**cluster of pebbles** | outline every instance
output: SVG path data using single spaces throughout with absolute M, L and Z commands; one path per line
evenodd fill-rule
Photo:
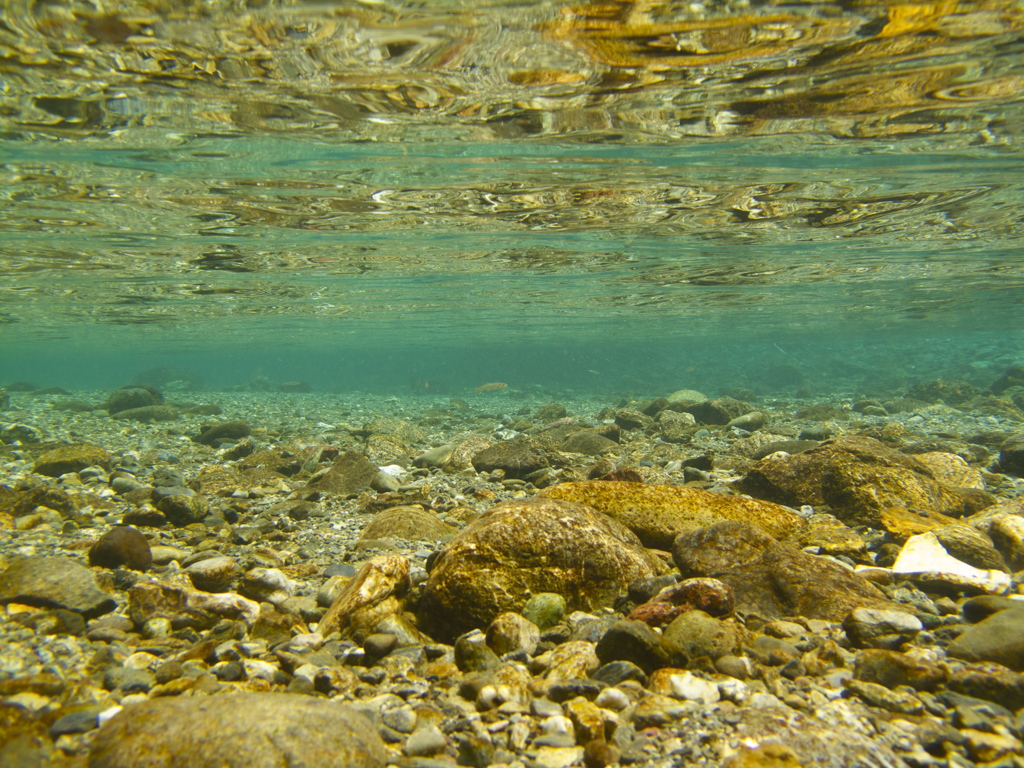
M 927 382 L 890 400 L 838 398 L 831 402 L 713 398 L 686 389 L 651 401 L 548 400 L 510 389 L 455 398 L 209 393 L 170 403 L 156 389 L 133 386 L 112 393 L 4 392 L 0 428 L 0 764 L 14 766 L 468 766 L 534 767 L 809 766 L 1024 766 L 1024 397 L 1024 371 L 1010 369 L 1007 386 L 972 393 L 956 382 Z

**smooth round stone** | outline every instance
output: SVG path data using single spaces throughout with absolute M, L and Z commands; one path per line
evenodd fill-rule
M 241 569 L 234 558 L 223 556 L 203 559 L 193 563 L 185 569 L 195 587 L 202 591 L 216 593 L 229 591 L 233 581 L 241 574 Z
M 115 569 L 123 566 L 138 571 L 147 571 L 153 562 L 149 543 L 145 536 L 133 527 L 127 526 L 117 526 L 103 535 L 89 550 L 89 565 Z
M 395 635 L 387 633 L 375 633 L 367 636 L 363 644 L 363 648 L 369 656 L 380 658 L 385 656 L 395 649 L 398 643 L 398 639 Z
M 323 768 L 382 768 L 387 761 L 384 745 L 370 721 L 347 705 L 312 697 L 280 693 L 244 693 L 202 698 L 169 697 L 150 700 L 126 707 L 100 728 L 89 754 L 89 768 L 278 768 L 282 765 L 302 765 Z
M 444 734 L 435 726 L 428 726 L 419 729 L 412 733 L 406 742 L 403 751 L 406 756 L 429 756 L 444 752 L 447 746 L 447 740 Z
M 487 671 L 500 666 L 500 661 L 496 654 L 486 645 L 485 637 L 481 631 L 474 631 L 457 639 L 454 648 L 454 660 L 459 669 L 464 672 Z
M 551 628 L 560 622 L 566 611 L 566 602 L 563 596 L 557 593 L 539 593 L 534 595 L 527 601 L 522 610 L 521 615 L 535 625 L 542 631 Z

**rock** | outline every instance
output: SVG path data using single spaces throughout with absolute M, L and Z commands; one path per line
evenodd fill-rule
M 203 559 L 189 565 L 184 569 L 195 588 L 201 591 L 215 593 L 226 592 L 230 590 L 233 583 L 241 574 L 241 568 L 235 558 L 222 556 Z
M 202 426 L 200 433 L 191 439 L 195 442 L 217 448 L 221 442 L 232 442 L 251 435 L 251 430 L 248 423 L 237 421 L 235 422 L 224 422 L 219 424 Z
M 127 526 L 117 526 L 103 535 L 90 549 L 88 555 L 90 566 L 115 569 L 123 566 L 138 571 L 147 571 L 152 566 L 152 555 L 150 545 L 145 536 L 133 527 Z
M 239 619 L 252 628 L 259 615 L 259 604 L 233 593 L 210 593 L 194 590 L 181 583 L 174 584 L 165 582 L 137 582 L 128 591 L 128 613 L 135 627 L 140 628 L 153 619 L 166 619 L 178 625 L 202 629 L 210 628 L 223 618 Z
M 934 380 L 917 384 L 907 392 L 907 397 L 913 399 L 931 403 L 943 403 L 947 405 L 954 406 L 964 403 L 981 394 L 980 390 L 969 383 L 961 380 Z
M 307 485 L 306 489 L 346 496 L 355 493 L 369 489 L 370 485 L 380 470 L 376 464 L 370 461 L 359 452 L 354 450 L 350 450 L 340 456 L 328 471 L 311 479 Z
M 645 546 L 668 550 L 680 533 L 704 527 L 723 520 L 741 520 L 756 524 L 769 532 L 787 534 L 804 524 L 799 515 L 776 504 L 714 493 L 696 488 L 617 481 L 565 482 L 542 490 L 537 497 L 565 500 L 587 505 L 615 519 L 634 532 Z
M 1024 606 L 1000 611 L 968 628 L 949 644 L 947 651 L 950 657 L 971 661 L 989 661 L 997 663 L 1017 672 L 1024 672 Z
M 0 573 L 0 606 L 15 602 L 43 608 L 61 608 L 81 614 L 88 619 L 114 611 L 116 604 L 113 595 L 101 590 L 92 571 L 73 560 L 63 557 L 18 556 L 11 558 L 6 569 Z
M 946 552 L 935 533 L 930 532 L 911 537 L 905 543 L 892 567 L 892 572 L 896 575 L 906 577 L 929 588 L 956 592 L 1002 594 L 1010 588 L 1011 577 L 1002 571 L 978 569 L 954 558 Z
M 33 469 L 37 474 L 53 477 L 57 477 L 67 473 L 79 471 L 92 466 L 100 466 L 109 471 L 111 465 L 112 457 L 110 453 L 100 446 L 88 444 L 77 444 L 61 446 L 45 452 L 36 459 Z
M 144 385 L 132 385 L 119 388 L 110 394 L 104 404 L 100 407 L 112 416 L 127 410 L 162 405 L 164 401 L 163 395 L 155 388 Z
M 505 502 L 492 507 L 445 546 L 434 560 L 419 609 L 422 620 L 435 628 L 428 633 L 440 639 L 489 624 L 497 615 L 509 611 L 520 612 L 531 595 L 543 592 L 556 592 L 564 596 L 569 610 L 590 610 L 607 605 L 635 578 L 654 575 L 662 569 L 631 532 L 617 522 L 583 505 L 543 498 Z
M 759 411 L 753 411 L 741 415 L 729 421 L 726 425 L 727 428 L 737 428 L 749 432 L 754 432 L 764 427 L 767 422 L 765 414 Z
M 541 445 L 533 441 L 516 440 L 498 443 L 482 450 L 472 457 L 472 465 L 477 472 L 491 472 L 495 470 L 502 470 L 507 478 L 522 478 L 540 469 L 551 466 L 550 452 Z
M 1004 560 L 989 537 L 969 525 L 961 523 L 949 523 L 931 530 L 948 554 L 960 561 L 983 570 L 996 570 L 1005 572 L 1008 570 Z
M 253 568 L 246 572 L 239 586 L 239 592 L 250 599 L 263 603 L 269 603 L 277 607 L 296 594 L 299 585 L 287 577 L 281 570 L 274 568 Z
M 871 648 L 895 650 L 912 640 L 923 628 L 921 621 L 915 616 L 903 611 L 863 608 L 856 608 L 843 619 L 843 628 L 851 642 L 856 648 Z
M 566 612 L 566 599 L 561 594 L 550 592 L 540 592 L 530 597 L 522 609 L 522 616 L 535 625 L 542 631 L 547 629 L 559 623 Z
M 1000 469 L 1003 473 L 1020 477 L 1024 477 L 1024 433 L 1018 433 L 1008 438 L 1000 447 L 999 462 Z
M 928 468 L 935 479 L 949 486 L 961 488 L 985 489 L 985 482 L 980 471 L 970 466 L 961 456 L 945 452 L 931 451 L 921 453 L 915 452 L 914 457 Z
M 681 389 L 675 391 L 667 396 L 666 400 L 670 403 L 682 403 L 687 404 L 702 403 L 708 400 L 707 396 L 698 391 L 690 389 Z
M 458 529 L 438 519 L 436 515 L 419 505 L 404 505 L 386 509 L 376 515 L 359 535 L 359 539 L 380 539 L 388 537 L 413 541 L 435 541 L 458 534 Z
M 945 669 L 936 665 L 893 650 L 875 649 L 866 649 L 857 654 L 854 671 L 855 677 L 860 680 L 893 688 L 900 686 L 909 686 L 915 690 L 933 692 L 946 682 L 948 675 Z
M 1024 387 L 1024 367 L 1020 366 L 1011 366 L 991 385 L 990 389 L 994 394 L 998 395 L 1013 387 Z
M 665 630 L 663 637 L 665 643 L 679 649 L 691 660 L 703 657 L 707 657 L 714 661 L 726 655 L 736 654 L 747 633 L 740 627 L 732 623 L 710 616 L 703 611 L 694 609 L 686 612 L 674 619 Z
M 823 554 L 835 556 L 842 555 L 862 562 L 867 559 L 867 545 L 863 537 L 830 514 L 816 514 L 807 519 L 806 526 L 787 539 L 787 543 L 793 544 L 799 548 L 815 547 Z
M 740 483 L 741 490 L 753 496 L 789 506 L 828 505 L 835 516 L 845 523 L 881 528 L 881 514 L 888 508 L 899 507 L 957 517 L 975 512 L 994 503 L 995 499 L 984 491 L 951 487 L 935 479 L 933 471 L 915 458 L 898 452 L 871 438 L 854 436 L 833 438 L 799 454 L 784 456 L 776 454 L 763 459 L 748 471 Z
M 346 705 L 318 698 L 281 693 L 242 693 L 200 699 L 163 697 L 128 706 L 104 724 L 96 735 L 89 753 L 89 768 L 250 768 L 277 768 L 282 765 L 348 768 L 382 768 L 388 762 L 384 745 L 369 720 Z
M 371 634 L 379 623 L 388 616 L 401 612 L 412 585 L 408 560 L 403 556 L 387 555 L 374 558 L 364 564 L 342 589 L 319 623 L 316 631 L 325 636 L 334 631 L 340 631 L 343 636 L 354 636 L 358 633 Z
M 604 634 L 594 649 L 601 664 L 607 666 L 617 663 L 626 662 L 637 667 L 647 674 L 659 668 L 673 666 L 684 666 L 690 661 L 680 647 L 664 642 L 662 636 L 653 631 L 648 625 L 640 621 L 630 620 L 616 621 Z
M 956 671 L 951 677 L 947 686 L 949 690 L 968 696 L 994 702 L 1011 710 L 1018 710 L 1024 707 L 1024 675 L 1009 669 L 1000 664 L 988 662 L 972 664 Z
M 144 407 L 128 409 L 119 412 L 113 417 L 119 420 L 129 420 L 143 422 L 161 422 L 174 420 L 178 418 L 178 412 L 174 407 L 165 405 L 154 405 Z
M 722 764 L 722 768 L 803 768 L 804 766 L 795 752 L 785 745 L 771 742 L 767 742 L 753 746 L 741 744 L 737 752 L 729 756 Z
M 536 624 L 519 614 L 511 612 L 506 612 L 496 617 L 487 628 L 486 635 L 486 643 L 498 656 L 523 651 L 532 656 L 540 640 L 540 630 Z
M 879 589 L 834 561 L 808 554 L 779 542 L 755 526 L 729 520 L 679 536 L 673 547 L 673 559 L 684 577 L 709 576 L 723 581 L 733 589 L 737 610 L 752 612 L 764 618 L 780 618 L 792 616 L 839 621 L 856 607 L 895 608 Z
M 657 417 L 660 428 L 660 435 L 665 442 L 676 443 L 687 442 L 696 426 L 696 419 L 692 414 L 679 412 L 667 409 L 660 412 Z
M 715 425 L 725 425 L 736 418 L 753 411 L 752 407 L 747 403 L 729 397 L 724 398 L 718 398 L 686 406 L 683 410 L 693 415 L 700 424 Z
M 621 447 L 618 443 L 592 431 L 578 431 L 568 436 L 561 444 L 561 450 L 570 453 L 577 453 L 592 456 L 599 456 L 609 453 L 621 453 Z
M 162 513 L 171 524 L 180 527 L 202 522 L 206 518 L 209 508 L 207 502 L 201 497 L 194 495 L 182 495 L 176 494 L 165 496 L 156 501 L 155 506 Z
M 992 519 L 988 528 L 988 533 L 993 544 L 1003 557 L 1005 562 L 1013 572 L 1024 570 L 1024 517 L 1017 515 L 1005 514 Z

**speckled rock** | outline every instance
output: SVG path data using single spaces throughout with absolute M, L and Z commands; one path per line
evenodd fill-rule
M 144 535 L 131 526 L 118 526 L 105 533 L 89 550 L 89 565 L 94 566 L 115 569 L 123 566 L 138 571 L 147 571 L 152 564 L 152 555 L 149 542 Z
M 129 706 L 106 723 L 97 734 L 89 754 L 89 768 L 264 768 L 278 768 L 283 765 L 349 768 L 380 768 L 387 763 L 385 747 L 369 720 L 346 705 L 311 697 L 280 693 L 246 693 L 205 698 L 160 698 Z
M 766 618 L 793 616 L 839 621 L 853 609 L 861 606 L 887 608 L 894 607 L 879 589 L 834 561 L 808 554 L 780 542 L 754 526 L 729 520 L 679 536 L 673 547 L 673 559 L 684 576 L 710 576 L 726 583 L 734 590 L 737 610 L 750 611 Z
M 242 573 L 241 568 L 235 558 L 222 556 L 203 559 L 193 563 L 186 567 L 184 572 L 188 575 L 195 588 L 202 591 L 215 593 L 226 592 L 231 588 L 232 584 Z
M 619 453 L 622 449 L 618 443 L 592 431 L 578 431 L 568 436 L 561 444 L 561 450 L 572 453 L 577 453 L 592 456 L 599 456 L 609 453 Z
M 495 444 L 476 453 L 472 458 L 472 466 L 479 472 L 490 472 L 496 470 L 502 470 L 507 478 L 521 478 L 544 467 L 551 466 L 551 456 L 549 451 L 537 442 L 524 440 L 514 440 Z
M 65 557 L 18 556 L 10 559 L 6 570 L 0 573 L 0 605 L 16 602 L 43 608 L 54 608 L 70 610 L 89 618 L 109 613 L 117 606 L 113 595 L 100 589 L 94 572 L 75 561 Z
M 985 489 L 985 482 L 979 469 L 970 466 L 961 456 L 950 453 L 934 452 L 915 453 L 914 457 L 928 468 L 935 479 L 952 487 L 964 488 Z
M 986 491 L 951 487 L 937 480 L 932 470 L 915 458 L 901 453 L 871 438 L 852 435 L 826 441 L 817 447 L 795 455 L 766 457 L 748 471 L 740 483 L 742 490 L 755 497 L 791 506 L 812 505 L 828 505 L 834 515 L 846 523 L 879 527 L 882 510 L 892 507 L 910 508 L 958 517 L 975 512 L 993 503 L 995 499 Z
M 664 642 L 678 648 L 691 659 L 706 657 L 715 660 L 723 656 L 735 653 L 748 634 L 742 627 L 727 621 L 713 617 L 700 610 L 691 610 L 677 617 L 664 631 Z
M 709 400 L 684 407 L 684 411 L 692 414 L 700 424 L 719 425 L 725 425 L 737 418 L 754 410 L 750 404 L 731 398 L 726 397 Z
M 339 630 L 343 636 L 353 636 L 358 633 L 369 634 L 384 618 L 402 611 L 412 585 L 407 557 L 394 555 L 387 555 L 374 558 L 364 564 L 342 589 L 319 623 L 317 630 L 323 636 Z
M 980 569 L 1007 571 L 1007 566 L 1002 556 L 994 546 L 992 540 L 985 534 L 968 525 L 961 523 L 950 523 L 931 530 L 943 547 L 950 555 L 963 562 Z
M 259 604 L 233 593 L 209 593 L 192 589 L 190 585 L 184 582 L 184 576 L 180 576 L 178 583 L 162 582 L 138 582 L 128 590 L 128 613 L 134 625 L 140 628 L 153 618 L 167 619 L 180 625 L 203 629 L 210 628 L 223 618 L 237 619 L 252 627 L 259 616 Z
M 311 479 L 306 487 L 310 490 L 345 495 L 369 489 L 380 468 L 357 451 L 351 450 L 340 456 L 328 471 Z
M 588 610 L 610 604 L 632 579 L 659 574 L 662 566 L 648 554 L 634 535 L 619 523 L 583 505 L 550 499 L 534 498 L 495 505 L 444 547 L 434 561 L 421 603 L 421 616 L 440 640 L 490 623 L 496 616 L 507 611 L 520 612 L 531 595 L 542 592 L 556 592 L 564 596 L 569 610 Z
M 668 550 L 680 533 L 704 527 L 723 520 L 741 520 L 758 525 L 770 533 L 785 535 L 802 526 L 803 522 L 799 515 L 774 503 L 728 496 L 688 487 L 616 481 L 564 482 L 542 490 L 538 495 L 543 498 L 560 499 L 588 505 L 620 522 L 635 533 L 646 546 Z
M 144 407 L 128 409 L 120 411 L 113 417 L 119 420 L 127 420 L 143 422 L 156 422 L 171 421 L 178 418 L 178 412 L 174 407 L 166 405 L 153 405 Z
M 81 470 L 91 466 L 100 466 L 109 470 L 112 458 L 111 454 L 105 449 L 96 445 L 84 444 L 62 446 L 45 452 L 36 459 L 34 466 L 34 471 L 39 474 L 51 477 L 57 477 L 64 474 Z
M 387 509 L 377 514 L 367 525 L 360 534 L 359 539 L 379 539 L 387 537 L 416 541 L 435 541 L 447 536 L 452 536 L 458 533 L 458 529 L 442 521 L 419 505 L 404 505 Z
M 948 673 L 944 668 L 893 650 L 875 649 L 865 649 L 857 655 L 854 670 L 857 679 L 894 688 L 898 686 L 908 686 L 916 690 L 927 691 L 936 691 L 947 679 Z
M 198 495 L 169 495 L 159 499 L 155 505 L 158 510 L 163 513 L 168 521 L 173 525 L 181 527 L 200 522 L 207 516 L 209 507 L 207 501 Z

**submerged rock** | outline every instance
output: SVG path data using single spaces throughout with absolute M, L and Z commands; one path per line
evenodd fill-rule
M 633 579 L 659 574 L 662 566 L 645 551 L 637 537 L 619 523 L 581 504 L 545 498 L 505 502 L 492 507 L 441 550 L 433 564 L 420 607 L 420 615 L 429 632 L 440 638 L 449 638 L 475 628 L 485 627 L 499 615 L 509 611 L 520 612 L 532 594 L 555 591 L 564 597 L 569 610 L 591 610 L 611 603 Z
M 321 699 L 284 693 L 241 693 L 236 695 L 209 697 L 200 701 L 190 698 L 159 698 L 126 707 L 98 731 L 89 754 L 89 768 L 277 768 L 283 765 L 347 768 L 381 768 L 388 762 L 383 742 L 368 719 L 347 705 Z
M 92 466 L 99 466 L 109 470 L 111 465 L 112 457 L 110 453 L 100 446 L 89 444 L 78 444 L 58 447 L 44 453 L 37 458 L 34 465 L 34 471 L 39 474 L 51 477 L 57 477 L 67 473 L 79 471 Z
M 740 483 L 742 490 L 756 497 L 791 506 L 828 505 L 835 516 L 847 523 L 880 527 L 883 511 L 892 508 L 912 508 L 919 511 L 957 517 L 973 513 L 995 502 L 994 498 L 983 490 L 953 487 L 937 480 L 933 471 L 916 458 L 899 452 L 872 438 L 848 436 L 829 440 L 816 447 L 795 455 L 774 455 L 766 457 L 749 470 Z
M 30 557 L 13 557 L 5 571 L 0 572 L 0 605 L 16 602 L 43 608 L 62 608 L 81 614 L 87 618 L 98 616 L 113 611 L 116 605 L 113 595 L 100 589 L 93 571 L 66 557 Z
M 805 553 L 789 545 L 781 543 L 755 526 L 735 521 L 728 521 L 680 535 L 673 546 L 673 559 L 684 576 L 709 576 L 728 584 L 733 590 L 737 611 L 751 612 L 765 618 L 801 617 L 838 621 L 859 606 L 887 608 L 895 607 L 878 588 L 835 561 Z
M 755 524 L 774 535 L 787 535 L 804 525 L 801 517 L 792 511 L 774 503 L 718 494 L 696 488 L 617 481 L 589 481 L 558 484 L 545 489 L 537 495 L 542 498 L 560 499 L 588 505 L 623 524 L 635 533 L 646 546 L 668 550 L 680 533 L 704 527 L 723 520 L 740 520 Z

